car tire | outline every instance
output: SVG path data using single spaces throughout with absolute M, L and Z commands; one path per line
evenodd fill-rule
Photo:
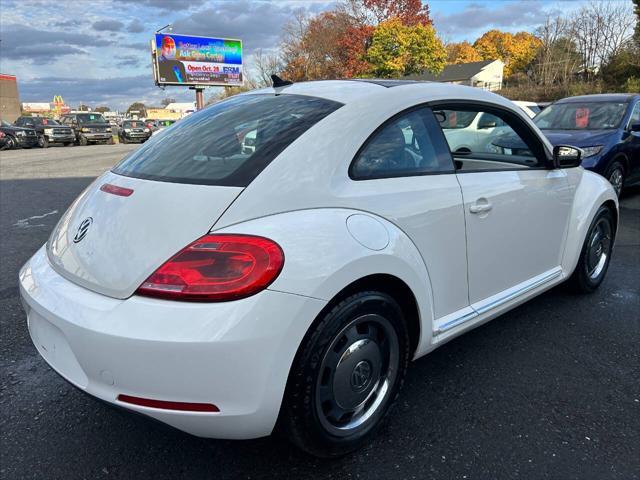
M 49 146 L 49 142 L 47 138 L 43 135 L 42 135 L 38 137 L 38 145 L 42 148 L 48 148 Z
M 619 161 L 614 161 L 609 166 L 606 171 L 604 176 L 611 184 L 615 191 L 617 196 L 620 197 L 621 194 L 624 187 L 625 179 L 625 169 L 623 164 Z
M 7 136 L 6 150 L 11 150 L 17 148 L 17 142 L 12 136 L 8 135 Z
M 602 205 L 596 214 L 590 226 L 585 239 L 576 268 L 568 282 L 572 290 L 578 293 L 592 293 L 600 286 L 607 272 L 610 262 L 615 235 L 615 223 L 612 210 Z
M 312 455 L 324 458 L 344 455 L 361 447 L 379 427 L 399 392 L 404 381 L 410 353 L 408 331 L 401 308 L 391 296 L 381 292 L 368 291 L 355 294 L 339 302 L 315 324 L 306 335 L 292 365 L 279 421 L 279 430 L 298 447 Z
M 88 141 L 87 138 L 81 135 L 79 138 L 79 145 L 83 146 L 87 146 L 88 145 Z
M 64 145 L 66 147 L 70 146 L 74 146 L 74 142 L 65 142 Z
M 121 139 L 121 143 L 126 144 L 128 144 L 129 143 L 125 137 L 122 137 Z

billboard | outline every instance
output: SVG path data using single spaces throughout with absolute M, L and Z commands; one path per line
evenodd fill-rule
M 154 76 L 157 85 L 214 86 L 238 86 L 243 84 L 242 57 L 242 40 L 214 38 L 182 35 L 170 33 L 156 33 L 152 42 L 152 52 L 154 63 Z

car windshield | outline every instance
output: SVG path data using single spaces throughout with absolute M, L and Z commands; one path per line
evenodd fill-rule
M 236 96 L 195 113 L 177 123 L 161 135 L 155 135 L 139 149 L 133 152 L 114 168 L 114 173 L 128 176 L 169 182 L 231 186 L 246 186 L 276 157 L 297 138 L 319 121 L 339 108 L 342 104 L 321 98 L 293 95 L 252 94 Z M 244 137 L 255 131 L 256 138 L 255 145 L 248 149 L 243 143 Z
M 624 115 L 627 105 L 626 103 L 616 102 L 565 102 L 551 105 L 543 110 L 540 114 L 535 117 L 534 122 L 541 130 L 590 130 L 613 129 L 618 127 Z
M 440 124 L 442 129 L 458 129 L 467 128 L 473 121 L 477 114 L 477 112 L 461 111 L 440 110 L 438 111 L 433 111 Z
M 37 117 L 33 117 L 35 118 L 29 119 L 36 125 L 60 125 L 56 120 L 47 118 Z
M 78 122 L 82 124 L 95 123 L 107 123 L 103 116 L 100 114 L 88 113 L 86 114 L 78 114 L 77 116 Z
M 140 121 L 125 121 L 121 124 L 123 128 L 146 128 L 146 124 L 144 122 Z

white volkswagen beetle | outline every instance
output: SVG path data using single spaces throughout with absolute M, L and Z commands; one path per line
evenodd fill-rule
M 617 196 L 606 180 L 579 167 L 580 150 L 551 146 L 522 110 L 504 98 L 482 90 L 443 84 L 367 80 L 309 82 L 253 91 L 210 106 L 149 141 L 91 184 L 63 215 L 47 243 L 22 268 L 19 279 L 31 336 L 39 353 L 64 379 L 97 398 L 144 414 L 197 436 L 246 440 L 283 431 L 296 445 L 317 456 L 335 456 L 352 450 L 367 440 L 386 414 L 401 388 L 409 362 L 567 279 L 582 292 L 594 291 L 606 275 L 618 222 Z M 468 151 L 451 153 L 441 126 L 451 112 L 489 113 L 501 119 L 528 147 L 500 154 Z M 255 138 L 254 149 L 242 149 L 242 137 Z

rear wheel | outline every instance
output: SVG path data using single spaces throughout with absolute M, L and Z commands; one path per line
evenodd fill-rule
M 321 457 L 340 456 L 355 450 L 367 441 L 379 426 L 401 388 L 409 359 L 408 331 L 400 308 L 393 298 L 383 293 L 370 291 L 352 295 L 335 306 L 313 329 L 304 340 L 291 371 L 280 421 L 288 437 L 300 448 L 313 455 Z
M 614 239 L 615 231 L 613 215 L 610 209 L 606 206 L 602 206 L 597 213 L 589 229 L 575 270 L 569 281 L 572 288 L 576 291 L 582 293 L 590 293 L 596 290 L 603 281 L 609 266 Z
M 623 164 L 619 161 L 614 161 L 608 168 L 605 174 L 605 176 L 609 181 L 614 189 L 618 197 L 621 195 L 625 180 L 625 169 Z

